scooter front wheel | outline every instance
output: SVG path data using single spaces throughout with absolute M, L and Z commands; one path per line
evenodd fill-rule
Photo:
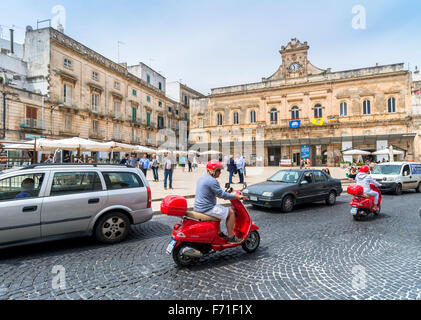
M 245 241 L 242 245 L 242 247 L 246 252 L 251 253 L 255 251 L 256 251 L 260 244 L 260 236 L 258 232 L 259 231 L 254 231 L 250 233 Z
M 193 258 L 183 255 L 183 249 L 189 246 L 186 244 L 181 244 L 173 250 L 172 254 L 174 262 L 180 267 L 186 267 L 191 265 L 195 263 L 198 259 Z

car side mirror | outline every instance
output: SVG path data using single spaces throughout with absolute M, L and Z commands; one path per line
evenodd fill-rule
M 302 180 L 304 181 L 301 181 L 300 185 L 304 185 L 309 183 L 308 182 L 307 180 Z

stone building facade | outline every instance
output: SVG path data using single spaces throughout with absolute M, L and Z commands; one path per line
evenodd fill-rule
M 293 38 L 280 52 L 282 56 L 282 64 L 274 74 L 267 78 L 263 78 L 261 82 L 213 89 L 208 97 L 193 100 L 191 106 L 191 143 L 206 148 L 224 145 L 233 155 L 235 140 L 253 145 L 249 152 L 243 152 L 247 160 L 252 163 L 259 156 L 255 146 L 261 143 L 265 165 L 279 165 L 280 160 L 289 159 L 294 163 L 299 163 L 301 157 L 309 148 L 312 164 L 321 165 L 333 165 L 344 160 L 353 160 L 342 156 L 342 151 L 349 149 L 360 149 L 373 152 L 391 145 L 405 152 L 404 159 L 421 161 L 419 114 L 413 114 L 412 102 L 413 88 L 412 74 L 401 64 L 379 66 L 336 72 L 320 69 L 311 64 L 308 58 L 309 45 Z
M 166 140 L 167 132 L 160 133 L 161 130 L 174 129 L 175 140 L 171 146 L 175 148 L 179 141 L 179 131 L 180 123 L 185 121 L 184 113 L 188 111 L 166 95 L 166 78 L 143 63 L 135 66 L 128 66 L 124 63 L 119 64 L 112 61 L 57 30 L 50 28 L 33 30 L 28 29 L 26 33 L 23 54 L 20 61 L 24 65 L 26 86 L 31 89 L 19 88 L 11 88 L 19 91 L 15 97 L 7 103 L 7 118 L 5 139 L 14 141 L 33 138 L 34 136 L 55 139 L 73 137 L 78 137 L 100 141 L 113 141 L 159 148 Z M 179 108 L 180 114 L 170 111 Z M 27 96 L 36 99 L 29 102 Z

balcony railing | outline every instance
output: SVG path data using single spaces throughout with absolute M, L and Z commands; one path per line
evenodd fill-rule
M 23 128 L 34 129 L 44 130 L 45 128 L 45 121 L 43 120 L 28 118 L 24 118 L 22 121 L 21 127 Z
M 141 144 L 141 137 L 133 137 L 131 141 L 132 144 Z
M 91 139 L 104 140 L 105 138 L 105 137 L 104 133 L 99 130 L 91 129 L 89 132 L 89 138 Z

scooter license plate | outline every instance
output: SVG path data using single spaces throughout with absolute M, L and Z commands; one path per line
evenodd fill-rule
M 351 213 L 352 215 L 356 215 L 358 212 L 358 208 L 354 207 L 352 208 L 351 209 Z
M 176 240 L 172 239 L 171 240 L 168 246 L 166 251 L 168 255 L 171 255 L 174 248 L 176 244 Z

